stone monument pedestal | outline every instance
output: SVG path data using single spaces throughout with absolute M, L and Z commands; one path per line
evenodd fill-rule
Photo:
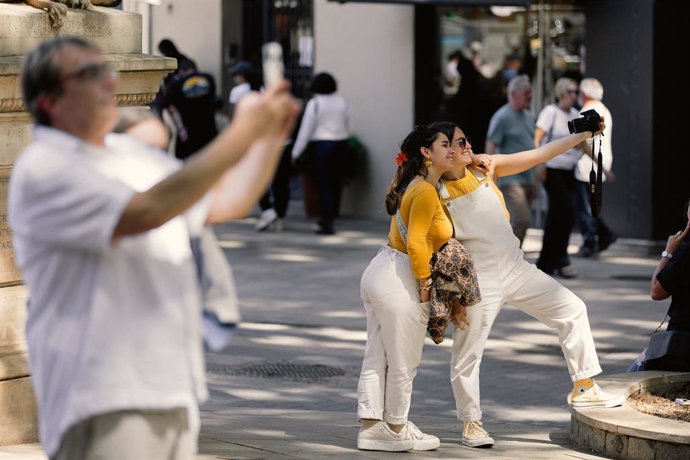
M 31 384 L 27 358 L 24 326 L 26 319 L 26 302 L 29 294 L 21 279 L 21 274 L 15 265 L 11 230 L 7 221 L 7 188 L 13 162 L 19 152 L 31 141 L 30 118 L 22 102 L 20 78 L 22 56 L 41 42 L 54 36 L 46 13 L 25 5 L 0 3 L 0 445 L 37 442 L 37 408 Z M 81 36 L 95 43 L 120 72 L 120 82 L 116 91 L 119 104 L 123 106 L 146 106 L 153 100 L 163 76 L 177 67 L 174 59 L 141 54 L 141 15 L 99 7 L 92 11 L 70 9 L 58 34 Z

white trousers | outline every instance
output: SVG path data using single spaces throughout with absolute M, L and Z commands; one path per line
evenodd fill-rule
M 477 273 L 483 302 L 468 309 L 470 326 L 464 331 L 455 329 L 453 339 L 451 369 L 451 382 L 456 404 L 458 418 L 467 421 L 476 421 L 482 418 L 480 402 L 479 371 L 483 353 L 493 323 L 505 302 L 512 305 L 534 317 L 549 327 L 556 330 L 572 381 L 594 376 L 601 372 L 584 302 L 569 290 L 530 263 L 523 260 L 512 269 L 509 275 L 501 279 L 494 273 Z
M 367 318 L 367 342 L 358 387 L 358 418 L 382 420 L 391 424 L 403 424 L 407 422 L 414 378 L 421 359 L 430 307 L 429 302 L 420 302 L 417 282 L 408 256 L 385 245 L 372 260 L 362 276 L 361 293 Z
M 59 451 L 51 460 L 97 460 L 101 459 L 120 460 L 146 459 L 151 460 L 191 460 L 195 457 L 196 437 L 189 428 L 187 409 L 173 409 L 171 410 L 127 410 L 97 415 L 79 423 L 69 429 L 63 437 Z

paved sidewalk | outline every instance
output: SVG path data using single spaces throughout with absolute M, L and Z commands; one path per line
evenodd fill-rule
M 255 217 L 217 227 L 217 234 L 232 264 L 243 311 L 243 325 L 227 351 L 207 354 L 210 399 L 202 408 L 199 459 L 368 458 L 403 458 L 586 459 L 603 458 L 574 447 L 569 438 L 570 416 L 564 399 L 571 386 L 555 332 L 513 307 L 506 307 L 495 323 L 482 365 L 482 399 L 485 426 L 497 441 L 493 449 L 473 449 L 459 445 L 460 433 L 449 382 L 450 338 L 439 346 L 428 340 L 415 384 L 410 417 L 423 430 L 441 437 L 442 444 L 439 450 L 421 453 L 392 454 L 357 451 L 356 387 L 365 341 L 365 318 L 359 296 L 359 279 L 364 268 L 385 240 L 389 223 L 383 220 L 340 219 L 335 236 L 314 235 L 311 220 L 303 217 L 302 202 L 292 202 L 283 232 L 254 232 Z M 649 279 L 659 259 L 628 252 L 625 245 L 617 242 L 597 260 L 572 258 L 581 277 L 563 283 L 586 301 L 602 367 L 607 374 L 623 372 L 665 314 L 669 302 L 653 302 L 648 296 Z M 44 459 L 37 446 L 0 446 L 0 459 Z M 526 242 L 527 259 L 535 260 L 541 239 L 531 231 Z

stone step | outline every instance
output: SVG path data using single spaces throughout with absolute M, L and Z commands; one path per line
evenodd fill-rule
M 30 118 L 24 107 L 20 86 L 21 57 L 17 56 L 0 57 L 0 166 L 12 165 L 17 154 L 31 141 L 30 124 Z M 120 81 L 116 90 L 119 106 L 146 106 L 153 100 L 159 88 L 162 76 L 178 67 L 175 59 L 137 53 L 134 54 L 106 54 L 106 59 L 112 63 L 120 72 Z M 4 175 L 0 170 L 0 181 Z
M 104 53 L 141 53 L 142 31 L 141 18 L 139 14 L 117 10 L 112 8 L 94 7 L 94 10 L 68 9 L 62 28 L 59 31 L 59 35 L 75 35 L 87 38 L 99 46 Z M 47 12 L 22 4 L 10 4 L 0 3 L 0 56 L 21 56 L 34 48 L 44 40 L 56 36 L 55 32 L 51 27 Z
M 23 286 L 13 286 L 0 289 L 0 315 L 2 327 L 0 327 L 0 381 L 13 379 L 28 376 L 29 372 L 26 357 L 26 341 L 24 332 L 26 317 L 26 311 L 27 289 Z M 0 257 L 4 260 L 13 253 L 9 251 L 0 251 Z
M 622 406 L 613 408 L 585 408 L 577 409 L 571 408 L 571 435 L 573 442 L 581 447 L 605 454 L 612 457 L 633 460 L 655 459 L 660 460 L 690 459 L 690 423 L 682 421 L 668 419 L 645 414 L 630 407 L 626 402 Z M 660 388 L 690 382 L 690 373 L 659 371 L 644 371 L 622 374 L 615 374 L 596 379 L 606 392 L 626 394 L 626 398 L 638 390 Z
M 38 438 L 37 415 L 37 407 L 31 381 L 28 377 L 0 382 L 0 445 L 22 444 L 36 442 Z

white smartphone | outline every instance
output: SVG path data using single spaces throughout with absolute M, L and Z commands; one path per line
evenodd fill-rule
M 268 88 L 280 81 L 283 78 L 284 70 L 282 47 L 278 42 L 270 42 L 263 45 L 262 49 L 263 65 L 263 71 L 264 87 Z

